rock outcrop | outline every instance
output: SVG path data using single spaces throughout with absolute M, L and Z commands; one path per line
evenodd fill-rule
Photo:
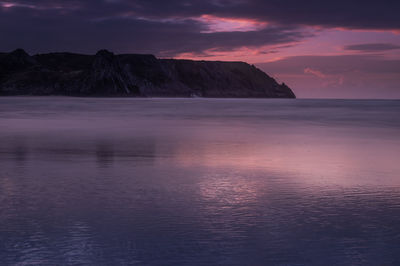
M 95 56 L 69 53 L 53 53 L 30 56 L 22 49 L 18 49 L 10 53 L 0 53 L 0 95 L 59 95 L 82 96 L 124 96 L 159 97 L 229 97 L 280 98 L 296 98 L 291 89 L 284 84 L 279 84 L 272 78 L 254 66 L 241 62 L 199 61 L 167 59 L 158 59 L 152 55 L 127 54 L 117 55 L 105 50 L 100 50 Z
M 80 91 L 83 95 L 93 95 L 97 94 L 110 95 L 126 94 L 129 95 L 139 95 L 139 90 L 135 83 L 133 75 L 125 68 L 123 67 L 118 58 L 112 53 L 105 50 L 100 50 L 95 56 L 92 64 L 89 70 L 85 74 Z

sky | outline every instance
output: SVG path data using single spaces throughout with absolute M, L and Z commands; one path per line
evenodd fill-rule
M 140 53 L 153 54 L 160 58 L 180 58 L 200 60 L 244 61 L 255 65 L 280 82 L 286 82 L 299 98 L 383 98 L 400 99 L 400 0 L 363 1 L 350 0 L 164 0 L 0 0 L 0 52 L 7 52 L 21 47 L 31 54 L 63 51 L 92 54 L 101 49 L 107 49 L 116 53 Z

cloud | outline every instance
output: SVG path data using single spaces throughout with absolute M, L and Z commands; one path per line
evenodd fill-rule
M 65 10 L 36 9 L 33 11 L 29 8 L 19 6 L 3 12 L 0 16 L 0 37 L 2 50 L 12 50 L 18 47 L 25 47 L 30 53 L 53 51 L 69 51 L 91 53 L 103 48 L 109 49 L 119 53 L 131 52 L 142 53 L 153 53 L 160 56 L 174 56 L 184 53 L 203 53 L 208 50 L 229 51 L 244 47 L 257 47 L 261 46 L 291 43 L 310 35 L 296 27 L 281 26 L 273 25 L 247 31 L 243 29 L 230 31 L 209 31 L 208 25 L 195 19 L 187 18 L 151 19 L 133 16 L 115 16 L 105 17 L 101 14 L 88 14 L 84 16 L 79 12 L 71 9 Z M 72 2 L 71 7 L 77 4 Z
M 355 29 L 378 29 L 387 30 L 400 29 L 400 17 L 397 12 L 400 8 L 400 1 L 322 1 L 312 0 L 299 2 L 295 0 L 230 0 L 168 0 L 128 0 L 7 0 L 0 2 L 0 50 L 9 50 L 19 46 L 25 46 L 32 51 L 65 50 L 84 52 L 91 52 L 104 47 L 119 52 L 144 52 L 172 56 L 182 53 L 203 53 L 208 50 L 215 49 L 228 51 L 244 47 L 251 47 L 291 43 L 299 41 L 310 36 L 310 31 L 302 26 L 313 26 L 329 28 L 340 27 Z
M 304 68 L 316 69 L 325 74 L 339 74 L 353 72 L 373 73 L 400 74 L 400 60 L 390 60 L 378 55 L 370 54 L 365 55 L 361 54 L 356 55 L 348 55 L 326 56 L 295 56 L 287 57 L 277 61 L 265 63 L 259 63 L 259 65 L 269 69 L 269 71 L 291 74 L 304 74 Z
M 280 60 L 272 62 L 255 64 L 260 68 L 269 74 L 288 84 L 299 97 L 304 97 L 365 98 L 400 98 L 400 64 L 400 60 L 392 60 L 386 59 L 382 56 L 370 54 L 361 54 L 357 55 L 325 56 L 295 56 L 284 58 Z
M 207 15 L 203 15 L 199 18 L 194 19 L 206 25 L 207 25 L 208 29 L 203 33 L 224 32 L 230 32 L 239 31 L 243 32 L 250 31 L 259 31 L 264 29 L 267 27 L 267 23 L 249 19 L 236 19 L 219 17 Z
M 310 74 L 320 79 L 319 83 L 322 89 L 323 88 L 335 87 L 343 85 L 344 81 L 344 77 L 342 75 L 336 74 L 325 74 L 321 71 L 316 69 L 313 69 L 308 67 L 304 69 L 304 73 L 306 74 Z
M 317 70 L 307 67 L 304 69 L 304 73 L 309 74 L 315 75 L 316 76 L 320 78 L 326 78 L 326 75 L 321 72 L 322 71 Z
M 143 16 L 152 17 L 198 17 L 202 15 L 209 15 L 228 18 L 250 18 L 265 22 L 269 22 L 287 25 L 300 25 L 319 26 L 331 28 L 334 27 L 339 27 L 359 29 L 400 29 L 400 18 L 397 13 L 400 8 L 400 1 L 384 0 L 380 1 L 372 0 L 355 0 L 351 1 L 345 0 L 326 1 L 314 0 L 301 1 L 295 0 L 233 0 L 229 1 L 215 0 L 169 0 L 167 4 L 164 0 L 121 0 L 113 4 L 115 11 L 131 10 Z M 80 1 L 75 0 L 70 3 L 85 2 L 86 8 L 92 7 L 102 10 L 101 5 L 97 8 L 99 1 L 94 0 Z M 44 5 L 54 2 L 65 2 L 63 1 L 51 1 L 39 1 Z M 31 0 L 24 3 L 39 2 Z
M 348 45 L 344 47 L 344 50 L 358 51 L 365 52 L 373 52 L 386 51 L 391 50 L 400 49 L 400 45 L 398 45 L 387 43 L 368 43 L 366 44 L 360 44 L 352 45 Z

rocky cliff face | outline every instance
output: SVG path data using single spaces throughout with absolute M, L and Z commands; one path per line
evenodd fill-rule
M 158 59 L 151 55 L 144 55 L 128 54 L 116 55 L 103 49 L 93 56 L 68 53 L 59 53 L 41 54 L 30 56 L 20 48 L 10 53 L 0 53 L 0 95 L 60 95 L 83 96 L 133 96 L 152 97 L 156 96 L 165 97 L 246 97 L 269 98 L 295 98 L 294 92 L 284 84 L 279 84 L 272 78 L 252 65 L 242 62 L 196 61 L 186 60 Z

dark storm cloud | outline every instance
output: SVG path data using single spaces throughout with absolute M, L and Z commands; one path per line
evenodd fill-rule
M 169 20 L 152 20 L 133 17 L 106 16 L 80 16 L 73 11 L 65 13 L 65 9 L 34 9 L 23 7 L 15 7 L 3 12 L 0 18 L 0 37 L 2 41 L 1 46 L 3 50 L 11 50 L 17 47 L 26 47 L 29 52 L 42 52 L 50 50 L 86 52 L 90 53 L 102 48 L 120 52 L 154 53 L 165 56 L 171 56 L 186 52 L 201 53 L 206 49 L 231 50 L 242 46 L 255 47 L 262 45 L 288 43 L 304 38 L 305 34 L 295 28 L 283 26 L 269 27 L 258 31 L 238 32 L 225 32 L 203 33 L 206 27 L 198 21 L 191 19 Z
M 343 48 L 346 50 L 366 52 L 375 52 L 393 50 L 400 49 L 400 45 L 398 45 L 387 43 L 367 43 L 369 44 L 364 44 L 348 45 Z
M 77 0 L 65 1 L 57 0 L 53 1 L 47 0 L 10 0 L 5 2 L 40 8 L 61 8 L 70 9 L 79 8 L 81 14 L 92 15 L 120 15 L 127 12 L 132 12 L 137 15 L 162 18 L 169 17 L 179 17 L 198 16 L 204 14 L 210 14 L 229 17 L 254 18 L 284 24 L 309 25 L 328 27 L 339 27 L 369 29 L 400 29 L 400 17 L 397 13 L 400 9 L 400 1 L 386 0 L 379 1 L 343 0 L 328 1 L 314 0 L 303 1 L 293 0 L 198 0 L 125 0 Z
M 176 0 L 165 2 L 160 0 L 156 1 L 133 1 L 140 12 L 147 15 L 163 16 L 197 15 L 206 13 L 219 16 L 249 18 L 256 18 L 262 20 L 283 24 L 298 25 L 306 25 L 328 27 L 339 27 L 365 29 L 400 29 L 400 18 L 397 11 L 400 10 L 400 1 L 387 0 L 379 1 L 352 0 L 354 1 L 342 0 L 329 1 L 315 0 L 302 1 L 294 0 L 247 0 L 219 1 L 215 0 L 203 1 L 188 1 Z
M 168 0 L 70 0 L 66 1 L 56 0 L 0 0 L 0 50 L 10 50 L 16 47 L 25 47 L 32 52 L 55 50 L 65 50 L 81 52 L 93 52 L 97 49 L 106 48 L 119 52 L 155 53 L 159 55 L 170 56 L 185 52 L 191 52 L 200 54 L 208 49 L 215 49 L 221 51 L 228 51 L 245 46 L 252 47 L 296 42 L 309 35 L 304 32 L 301 25 L 371 29 L 400 29 L 400 17 L 397 13 L 400 8 L 400 1 L 349 1 L 339 0 L 335 1 L 255 0 Z M 221 32 L 205 33 L 207 25 L 196 19 L 205 14 L 220 17 L 251 19 L 271 23 L 266 28 L 243 32 Z

